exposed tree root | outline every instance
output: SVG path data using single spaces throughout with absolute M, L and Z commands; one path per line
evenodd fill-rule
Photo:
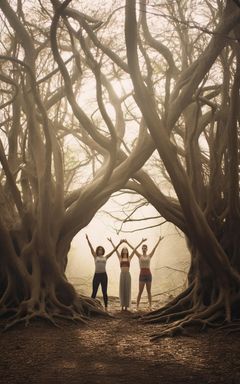
M 103 308 L 99 300 L 77 295 L 75 299 L 71 305 L 66 305 L 62 303 L 55 297 L 51 301 L 49 300 L 39 301 L 31 299 L 23 301 L 17 306 L 14 308 L 7 308 L 6 306 L 1 309 L 0 316 L 7 316 L 7 323 L 2 331 L 5 331 L 13 327 L 19 323 L 24 323 L 27 327 L 33 319 L 42 319 L 46 320 L 55 326 L 59 327 L 57 320 L 61 319 L 88 324 L 91 316 L 99 315 L 104 316 L 110 316 Z
M 153 311 L 150 312 L 142 317 L 143 322 L 151 322 L 149 323 L 159 322 L 159 317 L 163 318 L 161 322 L 167 322 L 173 319 L 176 319 L 178 315 L 179 316 L 182 317 L 187 314 L 192 312 L 191 307 L 191 303 L 192 303 L 191 299 L 192 295 L 192 287 L 189 287 L 189 288 L 168 303 L 163 307 L 157 310 Z
M 233 295 L 230 291 L 223 288 L 218 290 L 218 295 L 212 295 L 212 300 L 208 305 L 204 305 L 201 295 L 196 296 L 196 286 L 195 289 L 187 290 L 184 292 L 185 296 L 182 294 L 162 308 L 142 316 L 140 320 L 145 323 L 161 324 L 159 332 L 155 333 L 151 335 L 151 340 L 154 341 L 164 337 L 170 337 L 178 335 L 182 335 L 187 336 L 191 335 L 192 327 L 202 331 L 209 328 L 222 329 L 226 330 L 230 333 L 240 331 L 240 321 L 233 322 L 231 319 L 232 307 L 239 299 L 239 295 Z
M 32 264 L 31 273 L 26 272 L 23 279 L 18 275 L 10 273 L 8 267 L 3 275 L 4 278 L 0 282 L 0 316 L 4 318 L 4 323 L 6 320 L 5 331 L 19 323 L 23 323 L 26 327 L 34 319 L 43 319 L 49 322 L 55 326 L 59 326 L 60 319 L 68 320 L 85 324 L 89 321 L 90 317 L 95 315 L 110 316 L 103 308 L 99 300 L 86 297 L 78 294 L 62 273 L 54 258 L 46 259 L 42 260 L 36 257 L 36 253 L 32 253 Z M 16 258 L 16 262 L 20 260 Z
M 235 333 L 236 332 L 240 332 L 240 321 L 239 319 L 237 320 L 233 320 L 232 322 L 228 322 L 217 329 L 217 331 L 226 331 L 227 334 Z

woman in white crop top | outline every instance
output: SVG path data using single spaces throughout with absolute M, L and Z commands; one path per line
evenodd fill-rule
M 103 296 L 104 303 L 105 307 L 105 310 L 107 310 L 108 302 L 107 288 L 108 282 L 108 277 L 106 271 L 106 263 L 108 258 L 116 251 L 119 246 L 123 241 L 122 239 L 117 246 L 113 248 L 113 250 L 105 256 L 104 257 L 105 251 L 105 250 L 102 246 L 98 246 L 95 251 L 87 235 L 86 234 L 86 238 L 95 262 L 95 273 L 93 278 L 92 287 L 92 293 L 91 297 L 96 298 L 97 293 L 99 286 L 100 285 L 101 285 Z
M 152 250 L 148 255 L 147 252 L 147 245 L 145 244 L 142 245 L 142 252 L 144 253 L 140 254 L 136 249 L 135 253 L 139 259 L 140 270 L 139 281 L 139 290 L 137 298 L 137 310 L 139 307 L 140 299 L 145 286 L 146 284 L 147 295 L 148 293 L 149 308 L 151 311 L 152 299 L 151 292 L 152 276 L 150 268 L 150 263 L 151 259 L 154 254 L 156 249 L 163 237 L 160 236 L 159 239 L 156 244 Z M 133 246 L 126 241 L 126 242 L 133 250 Z

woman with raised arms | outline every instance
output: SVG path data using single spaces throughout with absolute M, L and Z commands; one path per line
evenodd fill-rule
M 131 305 L 131 277 L 129 269 L 130 269 L 130 264 L 131 260 L 135 253 L 136 249 L 147 239 L 142 239 L 142 240 L 133 250 L 130 255 L 127 247 L 123 247 L 121 251 L 121 254 L 117 249 L 116 252 L 117 254 L 119 259 L 121 271 L 120 273 L 119 288 L 119 295 L 120 303 L 122 310 L 127 310 Z M 115 246 L 111 238 L 107 239 L 110 241 L 113 247 L 115 247 Z M 125 241 L 127 240 L 122 240 Z
M 108 287 L 108 277 L 106 271 L 106 263 L 110 256 L 116 251 L 119 246 L 123 241 L 123 240 L 120 241 L 116 247 L 115 245 L 113 249 L 111 252 L 104 256 L 105 252 L 105 251 L 104 247 L 98 245 L 95 251 L 89 239 L 88 235 L 86 235 L 86 238 L 95 262 L 95 272 L 92 283 L 92 293 L 91 297 L 96 298 L 97 293 L 99 286 L 100 285 L 101 285 L 103 297 L 105 308 L 105 310 L 107 310 L 108 304 L 107 285 Z
M 139 290 L 137 298 L 137 310 L 139 309 L 139 305 L 142 293 L 144 289 L 145 285 L 146 285 L 147 294 L 148 294 L 149 309 L 151 310 L 152 302 L 151 288 L 152 282 L 152 274 L 150 269 L 150 265 L 151 259 L 155 252 L 157 247 L 162 239 L 164 238 L 160 236 L 159 239 L 154 247 L 150 253 L 147 253 L 147 245 L 145 244 L 142 245 L 142 254 L 140 253 L 127 241 L 126 242 L 133 250 L 133 251 L 137 256 L 139 259 L 140 268 L 139 283 Z

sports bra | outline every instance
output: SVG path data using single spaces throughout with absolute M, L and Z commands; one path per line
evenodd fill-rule
M 129 268 L 130 267 L 130 263 L 129 260 L 120 260 L 120 265 L 121 269 L 123 267 L 128 267 Z
M 149 256 L 145 257 L 146 256 L 141 256 L 139 259 L 140 268 L 150 268 L 150 262 L 151 258 Z

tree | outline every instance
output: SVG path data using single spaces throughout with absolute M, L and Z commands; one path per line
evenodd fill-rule
M 171 322 L 156 337 L 176 333 L 193 324 L 214 326 L 239 316 L 239 114 L 237 107 L 239 100 L 239 31 L 240 11 L 234 1 L 217 2 L 218 9 L 210 3 L 196 0 L 154 3 L 147 7 L 145 1 L 141 1 L 138 20 L 135 0 L 126 0 L 124 17 L 121 6 L 113 10 L 107 19 L 102 15 L 88 15 L 80 10 L 77 2 L 52 0 L 45 9 L 40 2 L 33 13 L 19 1 L 15 11 L 6 0 L 1 0 L 0 8 L 4 16 L 1 83 L 3 88 L 1 107 L 3 119 L 0 158 L 2 167 L 1 182 L 1 198 L 3 209 L 0 226 L 1 262 L 1 314 L 14 312 L 13 322 L 37 316 L 53 319 L 58 316 L 79 317 L 94 309 L 92 300 L 79 299 L 64 275 L 69 247 L 73 236 L 85 226 L 114 192 L 126 188 L 136 191 L 148 200 L 165 219 L 173 223 L 185 233 L 192 256 L 188 288 L 165 307 L 144 317 L 144 321 L 159 322 Z M 68 138 L 74 139 L 81 151 L 78 158 L 66 144 Z M 161 187 L 162 176 L 166 178 L 173 186 L 169 197 Z M 155 178 L 147 165 L 157 159 L 159 176 Z M 206 27 L 200 26 L 192 11 L 198 6 Z M 69 163 L 72 155 L 74 159 L 74 166 Z M 123 37 L 123 24 L 125 24 L 125 41 Z M 96 90 L 94 98 L 89 88 Z M 160 16 L 163 23 L 156 23 Z
M 179 25 L 188 23 L 178 1 L 176 4 L 177 12 L 172 15 L 172 21 L 179 17 L 178 27 L 180 43 L 185 70 L 179 69 L 173 55 L 166 45 L 152 36 L 147 23 L 145 0 L 141 4 L 141 20 L 137 23 L 135 2 L 126 1 L 126 14 L 125 33 L 129 71 L 133 82 L 136 102 L 143 115 L 160 157 L 172 182 L 177 198 L 173 201 L 165 199 L 157 185 L 147 175 L 136 177 L 139 184 L 131 185 L 146 197 L 159 211 L 165 217 L 176 223 L 186 235 L 192 258 L 189 274 L 189 287 L 165 307 L 146 316 L 145 321 L 156 322 L 171 322 L 154 338 L 185 331 L 186 326 L 198 324 L 203 327 L 230 322 L 233 317 L 239 317 L 239 287 L 239 244 L 240 222 L 239 177 L 239 113 L 238 109 L 240 80 L 239 73 L 240 54 L 238 41 L 239 35 L 239 11 L 233 2 L 229 1 L 220 16 L 220 20 L 207 46 L 199 55 L 191 48 L 189 58 L 186 47 L 186 34 Z M 156 95 L 152 66 L 147 66 L 150 61 L 147 51 L 146 44 L 159 53 L 166 60 L 166 84 L 167 96 L 162 114 L 159 106 L 159 100 Z M 213 66 L 219 73 L 223 84 L 213 84 L 210 72 Z M 143 52 L 146 73 L 143 78 L 139 56 L 139 51 Z M 142 28 L 142 34 L 138 31 Z
M 36 4 L 18 2 L 12 5 L 6 0 L 0 2 L 2 22 L 1 67 L 1 114 L 2 118 L 0 139 L 1 185 L 0 189 L 1 203 L 0 234 L 1 256 L 0 315 L 12 315 L 8 327 L 19 321 L 27 322 L 34 317 L 42 317 L 54 322 L 57 317 L 84 320 L 86 315 L 101 311 L 94 300 L 78 296 L 64 274 L 71 242 L 76 233 L 86 226 L 99 208 L 105 203 L 112 193 L 124 185 L 132 173 L 142 166 L 154 148 L 150 137 L 141 135 L 128 157 L 120 148 L 125 126 L 123 111 L 124 98 L 118 97 L 108 77 L 111 68 L 106 62 L 104 74 L 102 70 L 103 53 L 93 55 L 88 36 L 84 35 L 84 28 L 91 34 L 101 26 L 99 20 L 72 9 L 53 1 L 53 7 L 43 7 L 40 2 Z M 92 101 L 91 109 L 81 108 L 81 91 Z M 95 85 L 96 95 L 87 94 L 87 81 Z M 111 117 L 106 107 L 107 103 L 113 110 Z M 69 139 L 75 150 L 66 144 Z M 149 144 L 145 151 L 145 139 Z M 76 25 L 81 27 L 78 31 Z

